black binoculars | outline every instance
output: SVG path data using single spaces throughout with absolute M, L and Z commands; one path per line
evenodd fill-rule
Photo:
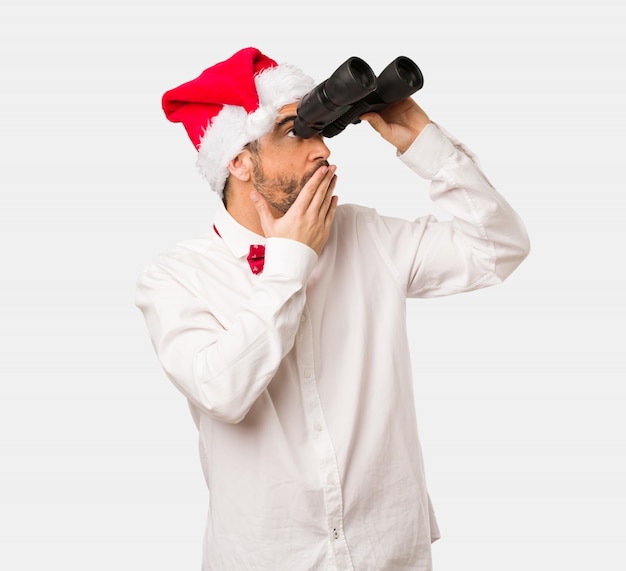
M 297 107 L 297 116 L 294 123 L 294 131 L 297 136 L 307 138 L 320 134 L 325 137 L 332 137 L 340 133 L 350 124 L 360 123 L 359 117 L 367 112 L 380 110 L 415 93 L 423 87 L 423 76 L 417 65 L 407 57 L 399 56 L 386 67 L 378 77 L 363 59 L 356 57 L 349 58 L 327 79 L 308 92 L 300 101 Z

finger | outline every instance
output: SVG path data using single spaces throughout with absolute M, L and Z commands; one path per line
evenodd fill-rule
M 327 172 L 328 168 L 327 166 L 322 166 L 316 170 L 301 190 L 289 211 L 304 213 L 309 207 L 311 202 L 315 196 L 317 189 Z
M 334 190 L 336 186 L 337 178 L 336 174 L 333 174 L 327 188 L 320 206 L 319 212 L 321 216 L 326 216 L 327 212 L 330 207 L 333 196 Z
M 370 126 L 382 136 L 385 138 L 388 133 L 389 129 L 389 125 L 379 114 L 375 113 L 367 113 L 363 115 L 362 114 L 361 119 L 369 123 Z
M 334 184 L 333 182 L 336 178 L 335 173 L 336 169 L 336 165 L 330 165 L 325 175 L 315 189 L 315 193 L 311 199 L 310 208 L 315 212 L 320 212 L 324 207 L 324 203 L 332 194 L 332 188 L 334 188 Z
M 256 209 L 263 229 L 265 234 L 268 235 L 275 219 L 272 214 L 265 198 L 259 193 L 253 190 L 250 194 L 250 198 Z
M 333 195 L 329 204 L 329 208 L 325 214 L 324 224 L 326 228 L 330 228 L 335 215 L 336 210 L 338 203 L 338 197 L 335 195 Z

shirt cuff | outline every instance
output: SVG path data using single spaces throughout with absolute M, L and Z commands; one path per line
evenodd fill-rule
M 407 150 L 403 154 L 399 155 L 400 160 L 424 179 L 430 180 L 440 170 L 447 159 L 454 153 L 455 149 L 454 145 L 436 124 L 431 122 L 425 127 Z
M 291 239 L 275 237 L 270 237 L 266 241 L 265 259 L 263 273 L 262 275 L 271 276 L 283 276 L 295 279 L 303 283 L 307 280 L 313 269 L 317 261 L 318 256 L 314 250 L 303 243 Z

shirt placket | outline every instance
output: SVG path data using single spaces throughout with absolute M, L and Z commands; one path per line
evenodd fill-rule
M 296 337 L 296 341 L 300 386 L 308 429 L 312 431 L 312 435 L 326 509 L 326 523 L 331 549 L 338 570 L 352 570 L 353 566 L 343 529 L 343 506 L 340 476 L 334 447 L 331 440 L 317 387 L 317 381 L 314 364 L 314 351 L 312 325 L 306 304 L 301 317 L 300 327 Z

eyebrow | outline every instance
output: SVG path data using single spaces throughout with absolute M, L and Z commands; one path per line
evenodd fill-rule
M 275 128 L 279 128 L 288 123 L 295 120 L 297 116 L 295 115 L 288 115 L 290 116 L 286 116 L 280 120 L 276 122 Z

